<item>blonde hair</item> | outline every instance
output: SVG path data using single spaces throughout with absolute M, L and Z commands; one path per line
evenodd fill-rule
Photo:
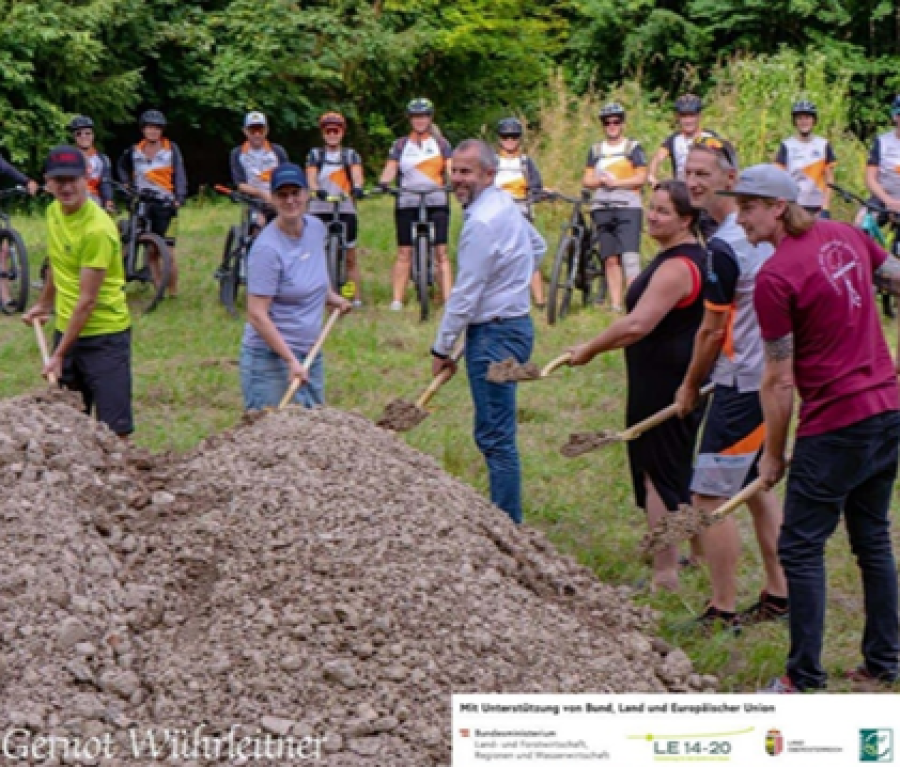
M 789 236 L 798 237 L 809 231 L 815 223 L 815 217 L 799 204 L 795 202 L 788 202 L 784 212 L 780 218 L 783 224 L 785 231 Z

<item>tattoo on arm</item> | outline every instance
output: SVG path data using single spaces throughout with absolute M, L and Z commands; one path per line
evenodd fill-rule
M 900 259 L 889 256 L 881 266 L 875 271 L 873 279 L 874 283 L 881 290 L 896 295 L 900 295 Z
M 791 358 L 794 353 L 794 343 L 793 334 L 788 334 L 778 339 L 764 342 L 765 354 L 766 361 L 771 362 L 782 362 Z

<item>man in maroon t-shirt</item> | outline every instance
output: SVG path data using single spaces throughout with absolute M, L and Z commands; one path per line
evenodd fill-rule
M 788 476 L 782 529 L 779 538 L 779 556 L 787 578 L 790 603 L 790 648 L 785 675 L 773 681 L 766 692 L 794 692 L 825 687 L 827 675 L 821 663 L 826 597 L 824 550 L 843 513 L 852 548 L 862 573 L 866 621 L 862 644 L 863 664 L 849 674 L 852 680 L 866 682 L 897 680 L 900 654 L 897 574 L 891 545 L 889 508 L 900 446 L 900 397 L 894 365 L 883 334 L 873 298 L 873 281 L 893 289 L 900 285 L 900 266 L 862 232 L 846 224 L 814 219 L 796 203 L 798 189 L 788 173 L 773 165 L 758 165 L 743 171 L 732 193 L 738 197 L 739 221 L 752 243 L 771 242 L 777 249 L 757 276 L 754 301 L 765 346 L 765 368 L 761 394 L 768 435 L 758 473 L 768 485 L 774 485 L 786 471 L 786 442 L 796 386 L 801 400 L 799 424 Z

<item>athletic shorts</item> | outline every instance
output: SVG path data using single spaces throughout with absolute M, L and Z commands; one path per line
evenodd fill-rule
M 174 236 L 168 236 L 172 223 L 177 217 L 178 210 L 170 206 L 156 203 L 148 203 L 146 209 L 147 218 L 152 232 L 165 239 L 169 246 L 174 246 L 176 239 Z
M 340 221 L 346 226 L 346 241 L 347 247 L 355 247 L 357 243 L 358 229 L 358 217 L 356 213 L 341 213 L 339 216 Z M 328 226 L 332 221 L 334 216 L 330 213 L 312 213 L 312 215 L 320 220 L 326 225 L 326 233 Z
M 418 219 L 418 207 L 414 208 L 395 208 L 395 221 L 397 236 L 397 244 L 401 247 L 411 247 L 413 243 L 412 238 L 412 226 Z M 444 245 L 448 244 L 450 211 L 448 206 L 427 207 L 428 220 L 434 224 L 435 245 Z
M 735 387 L 722 386 L 717 384 L 709 407 L 691 484 L 692 493 L 717 498 L 730 498 L 756 478 L 758 462 L 765 438 L 765 428 L 759 392 L 741 392 Z
M 591 211 L 591 216 L 594 226 L 595 237 L 599 238 L 601 258 L 605 260 L 612 256 L 618 256 L 630 252 L 640 252 L 640 243 L 643 211 L 639 208 L 620 208 L 616 209 L 599 209 Z
M 118 435 L 130 434 L 134 430 L 132 406 L 131 345 L 131 329 L 119 332 L 78 338 L 64 357 L 60 382 L 65 388 L 81 393 L 86 414 L 95 411 L 96 419 L 105 424 Z M 57 331 L 54 336 L 54 348 L 59 344 L 62 334 Z

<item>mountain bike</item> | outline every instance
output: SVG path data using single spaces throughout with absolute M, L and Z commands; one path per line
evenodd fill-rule
M 333 290 L 349 300 L 354 299 L 358 293 L 358 286 L 352 282 L 348 281 L 347 260 L 348 245 L 347 240 L 347 226 L 341 219 L 341 204 L 354 198 L 345 194 L 326 196 L 323 201 L 330 203 L 332 207 L 330 213 L 331 219 L 325 222 L 326 230 L 325 249 L 329 277 Z M 364 193 L 358 199 L 365 199 L 368 193 Z
M 559 199 L 572 205 L 572 212 L 568 220 L 563 225 L 552 268 L 547 301 L 547 324 L 554 325 L 558 319 L 565 319 L 571 306 L 572 294 L 576 289 L 581 292 L 583 305 L 587 306 L 590 302 L 595 281 L 597 289 L 597 301 L 602 301 L 606 298 L 607 288 L 605 271 L 599 248 L 599 239 L 585 219 L 583 207 L 592 204 L 588 192 L 583 191 L 580 198 L 568 197 L 558 192 L 547 193 L 546 198 L 552 200 Z M 602 207 L 621 207 L 619 203 L 603 202 Z
M 874 240 L 894 258 L 900 258 L 900 213 L 895 213 L 890 211 L 882 205 L 874 204 L 851 192 L 837 185 L 828 184 L 846 203 L 855 202 L 866 211 L 859 227 Z M 898 302 L 897 297 L 887 292 L 880 291 L 882 311 L 886 318 L 896 318 Z M 888 228 L 886 235 L 882 227 L 886 224 Z M 883 222 L 880 227 L 879 218 Z
M 124 261 L 126 286 L 136 284 L 138 289 L 130 291 L 130 305 L 143 314 L 152 312 L 165 295 L 172 269 L 172 257 L 168 246 L 163 238 L 152 232 L 147 215 L 148 203 L 163 204 L 172 204 L 170 199 L 152 190 L 146 189 L 139 190 L 125 185 L 114 183 L 114 188 L 126 197 L 128 216 L 118 221 Z M 158 258 L 152 259 L 155 254 Z
M 5 315 L 24 311 L 27 305 L 29 290 L 29 267 L 27 251 L 22 237 L 13 227 L 9 215 L 0 209 L 0 281 L 8 290 L 8 299 L 0 303 L 0 309 Z M 22 186 L 0 192 L 0 201 L 16 196 L 27 196 L 27 192 Z
M 214 274 L 219 283 L 219 300 L 232 317 L 237 315 L 238 297 L 242 286 L 246 287 L 248 256 L 254 240 L 261 230 L 256 216 L 267 206 L 261 200 L 217 184 L 215 190 L 230 197 L 232 202 L 243 205 L 240 224 L 231 226 L 227 234 L 221 263 Z
M 413 250 L 411 262 L 411 278 L 415 286 L 420 308 L 420 320 L 424 322 L 428 319 L 430 307 L 430 292 L 434 282 L 435 246 L 435 226 L 428 218 L 426 198 L 436 192 L 450 192 L 450 187 L 435 188 L 434 190 L 387 188 L 382 191 L 395 197 L 408 194 L 418 196 L 418 215 L 412 226 L 412 236 Z

